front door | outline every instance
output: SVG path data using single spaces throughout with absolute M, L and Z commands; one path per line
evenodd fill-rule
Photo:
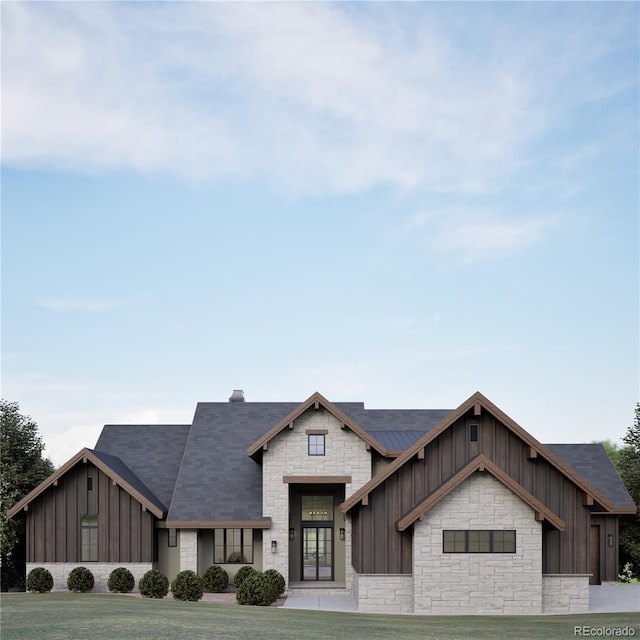
M 314 494 L 316 495 L 302 495 L 301 500 L 302 561 L 302 571 L 301 580 L 306 581 L 332 581 L 334 577 L 334 500 L 333 495 Z
M 333 580 L 333 531 L 332 527 L 303 526 L 303 572 L 302 579 L 307 581 Z

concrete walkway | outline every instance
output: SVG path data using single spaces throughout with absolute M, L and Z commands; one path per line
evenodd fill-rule
M 640 585 L 601 585 L 589 587 L 590 613 L 619 612 L 640 612 Z M 355 598 L 350 594 L 320 595 L 288 595 L 282 608 L 347 612 L 358 612 L 358 607 Z
M 590 601 L 589 612 L 640 612 L 640 585 L 600 585 L 589 587 L 589 597 Z

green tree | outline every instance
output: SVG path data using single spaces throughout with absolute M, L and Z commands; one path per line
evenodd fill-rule
M 2 590 L 24 584 L 25 560 L 24 521 L 7 519 L 7 510 L 44 480 L 55 469 L 50 461 L 42 457 L 44 445 L 38 431 L 38 426 L 31 418 L 20 414 L 18 403 L 0 400 L 0 563 L 2 574 Z
M 622 450 L 618 444 L 610 440 L 604 441 L 594 441 L 594 443 L 598 443 L 602 445 L 615 468 L 619 471 L 619 461 L 621 450 Z
M 623 440 L 627 446 L 621 449 L 619 457 L 619 471 L 622 479 L 636 507 L 640 507 L 640 402 L 635 407 L 635 420 L 633 426 L 630 426 Z M 640 513 L 638 509 L 635 515 L 628 516 L 621 518 L 620 531 L 621 561 L 622 567 L 627 562 L 631 562 L 635 576 L 640 575 Z

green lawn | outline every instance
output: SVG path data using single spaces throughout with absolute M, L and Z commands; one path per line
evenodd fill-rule
M 423 640 L 502 640 L 535 639 L 546 640 L 574 638 L 574 626 L 605 627 L 634 627 L 636 637 L 640 637 L 640 615 L 631 613 L 557 616 L 503 617 L 432 617 L 373 615 L 234 606 L 134 598 L 126 596 L 87 594 L 3 594 L 1 601 L 1 640 L 68 639 L 81 640 L 138 639 L 311 640 L 341 639 L 356 640 L 393 640 L 397 638 Z

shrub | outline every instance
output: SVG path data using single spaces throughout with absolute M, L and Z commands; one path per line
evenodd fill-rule
M 243 582 L 247 577 L 253 573 L 258 573 L 252 566 L 246 565 L 239 569 L 236 573 L 234 577 L 234 584 L 236 588 L 239 588 Z
M 202 579 L 204 587 L 207 591 L 215 593 L 224 591 L 227 587 L 229 582 L 227 573 L 223 568 L 218 565 L 211 565 L 205 572 Z
M 171 584 L 171 589 L 174 599 L 189 601 L 197 601 L 201 599 L 203 594 L 203 581 L 196 573 L 190 570 L 185 570 L 178 573 L 176 577 Z
M 633 574 L 632 567 L 631 563 L 626 563 L 622 571 L 618 576 L 618 581 L 623 584 L 629 584 L 632 582 Z
M 157 598 L 160 599 L 167 595 L 169 587 L 169 582 L 166 576 L 159 570 L 148 570 L 140 580 L 138 586 L 140 592 L 143 597 Z
M 111 572 L 108 579 L 107 585 L 110 592 L 123 593 L 129 593 L 133 590 L 135 583 L 134 577 L 130 570 L 124 567 L 118 567 Z
M 50 592 L 53 587 L 53 577 L 49 571 L 43 567 L 36 567 L 29 572 L 26 579 L 26 590 L 32 592 L 43 593 Z
M 274 569 L 269 569 L 264 572 L 265 579 L 266 578 L 268 583 L 270 584 L 274 594 L 274 600 L 275 600 L 284 593 L 286 584 L 285 580 L 281 573 Z
M 237 589 L 236 598 L 239 604 L 246 605 L 269 606 L 277 599 L 273 584 L 273 580 L 261 572 L 254 571 L 245 578 Z
M 67 587 L 70 591 L 84 593 L 91 591 L 94 586 L 94 577 L 90 570 L 83 566 L 77 566 L 70 573 L 67 580 Z

